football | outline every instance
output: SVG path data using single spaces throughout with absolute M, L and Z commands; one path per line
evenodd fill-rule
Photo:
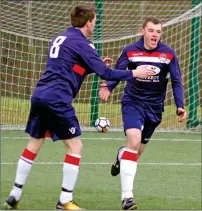
M 104 117 L 102 117 L 98 118 L 95 122 L 95 127 L 97 131 L 102 132 L 107 132 L 110 126 L 110 123 L 108 119 Z

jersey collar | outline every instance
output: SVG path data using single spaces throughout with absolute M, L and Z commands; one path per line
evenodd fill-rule
M 72 33 L 76 35 L 74 36 L 81 36 L 85 38 L 86 40 L 86 38 L 81 31 L 82 30 L 77 29 L 79 28 L 72 27 L 68 27 L 67 30 L 67 31 Z

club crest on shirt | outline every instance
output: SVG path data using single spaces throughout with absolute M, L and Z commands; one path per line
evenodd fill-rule
M 163 62 L 166 61 L 167 57 L 166 54 L 160 54 L 159 59 L 159 60 Z

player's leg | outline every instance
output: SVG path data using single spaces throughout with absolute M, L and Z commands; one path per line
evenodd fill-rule
M 126 149 L 123 152 L 120 162 L 120 169 L 121 189 L 122 189 L 121 194 L 122 204 L 122 208 L 126 210 L 131 209 L 136 209 L 137 207 L 136 203 L 133 200 L 133 186 L 136 173 L 137 169 L 137 156 L 141 141 L 141 130 L 136 128 L 128 128 L 130 129 L 126 129 L 127 141 Z
M 126 148 L 123 152 L 121 157 L 120 164 L 120 172 L 121 186 L 121 190 L 122 208 L 126 210 L 131 209 L 136 209 L 137 207 L 136 203 L 133 200 L 133 186 L 137 168 L 137 156 L 138 152 L 141 142 L 141 135 L 143 127 L 144 121 L 144 119 L 141 112 L 138 107 L 133 104 L 123 104 L 122 109 L 122 116 L 124 125 L 124 129 L 127 137 L 127 141 Z
M 77 179 L 79 171 L 79 167 L 81 156 L 82 148 L 81 135 L 81 131 L 80 126 L 78 120 L 76 116 L 72 116 L 72 114 L 75 114 L 74 108 L 70 105 L 66 105 L 65 108 L 60 107 L 57 108 L 52 107 L 55 111 L 56 116 L 55 121 L 51 123 L 50 131 L 54 140 L 63 140 L 66 148 L 66 152 L 63 165 L 63 175 L 61 191 L 59 200 L 56 206 L 56 209 L 71 210 L 71 209 L 75 210 L 82 209 L 73 201 L 73 193 L 74 189 Z M 58 108 L 61 110 L 59 113 Z
M 160 123 L 160 118 L 158 122 L 145 121 L 144 128 L 142 132 L 142 139 L 139 150 L 138 149 L 137 160 L 141 157 L 144 152 L 147 145 L 152 135 L 155 130 L 155 129 Z M 120 172 L 120 162 L 122 155 L 124 151 L 127 147 L 125 146 L 121 146 L 118 150 L 116 159 L 111 168 L 111 175 L 113 176 L 117 176 Z
M 144 152 L 147 145 L 148 142 L 149 144 L 150 139 L 154 132 L 157 126 L 160 124 L 161 120 L 160 119 L 162 118 L 159 118 L 157 122 L 153 122 L 147 119 L 146 119 L 144 124 L 144 128 L 142 132 L 142 136 L 140 148 L 139 147 L 137 158 L 138 156 L 138 159 L 142 156 L 143 152 Z
M 113 176 L 117 176 L 120 172 L 120 161 L 124 151 L 125 151 L 126 148 L 127 150 L 127 146 L 121 146 L 118 150 L 116 159 L 114 163 L 112 164 L 111 171 L 111 175 Z M 139 159 L 143 153 L 146 147 L 146 143 L 142 144 L 144 143 L 141 143 L 139 148 L 137 156 L 137 160 L 139 160 Z
M 114 163 L 112 168 L 111 169 L 111 175 L 113 176 L 117 176 L 120 172 L 120 162 L 122 155 L 124 151 L 127 147 L 126 146 L 122 146 L 118 149 L 117 156 L 115 163 Z M 142 144 L 144 143 L 141 143 L 139 148 L 137 156 L 137 160 L 139 160 L 139 159 L 142 155 L 145 150 L 146 146 L 146 143 Z
M 140 120 L 143 118 L 139 111 L 137 111 L 137 108 L 133 106 L 127 105 L 128 104 L 123 102 L 122 105 L 122 116 L 124 124 L 124 128 L 134 128 L 138 128 L 142 127 L 142 122 L 145 120 Z M 120 172 L 120 161 L 123 154 L 123 153 L 127 147 L 128 146 L 121 146 L 118 150 L 115 162 L 112 164 L 111 169 L 111 175 L 113 176 L 117 176 Z M 125 129 L 124 129 L 125 133 L 126 137 L 127 135 Z
M 16 172 L 15 181 L 12 189 L 10 193 L 8 198 L 4 204 L 5 209 L 13 209 L 17 208 L 18 205 L 22 195 L 23 187 L 31 170 L 32 164 L 44 142 L 44 138 L 45 130 L 44 126 L 41 126 L 43 121 L 41 118 L 40 114 L 40 110 L 41 108 L 34 104 L 31 105 L 31 106 L 29 119 L 27 124 L 26 131 L 26 132 L 30 134 L 30 137 L 27 146 L 24 150 L 19 159 Z
M 65 156 L 63 167 L 63 177 L 60 198 L 56 207 L 58 209 L 73 210 L 71 209 L 79 210 L 82 208 L 74 202 L 73 197 L 73 193 L 79 172 L 79 167 L 81 156 L 82 146 L 81 137 L 79 136 L 74 138 L 64 140 L 64 143 L 66 147 L 67 151 L 66 155 Z

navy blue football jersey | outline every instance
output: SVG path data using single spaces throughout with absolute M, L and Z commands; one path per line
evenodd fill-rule
M 136 103 L 138 102 L 141 106 L 149 110 L 153 113 L 161 113 L 164 108 L 164 101 L 166 94 L 167 84 L 170 77 L 175 101 L 177 107 L 183 108 L 184 104 L 183 87 L 181 81 L 181 74 L 177 58 L 174 50 L 168 46 L 161 42 L 159 42 L 156 49 L 152 50 L 148 50 L 144 48 L 144 40 L 142 36 L 140 40 L 125 47 L 116 64 L 116 68 L 121 69 L 135 69 L 141 65 L 150 65 L 154 66 L 159 70 L 157 74 L 151 77 L 143 78 L 134 78 L 128 81 L 124 90 L 123 100 L 132 100 Z M 116 86 L 120 81 L 107 81 L 107 85 L 111 92 Z
M 69 28 L 55 37 L 50 44 L 48 54 L 47 64 L 44 72 L 37 84 L 34 92 L 32 97 L 53 103 L 71 103 L 76 96 L 85 78 L 88 74 L 95 73 L 103 79 L 108 80 L 129 80 L 133 78 L 132 71 L 113 70 L 109 68 L 103 63 L 96 50 L 92 42 L 85 37 L 79 29 L 73 27 L 69 27 Z

